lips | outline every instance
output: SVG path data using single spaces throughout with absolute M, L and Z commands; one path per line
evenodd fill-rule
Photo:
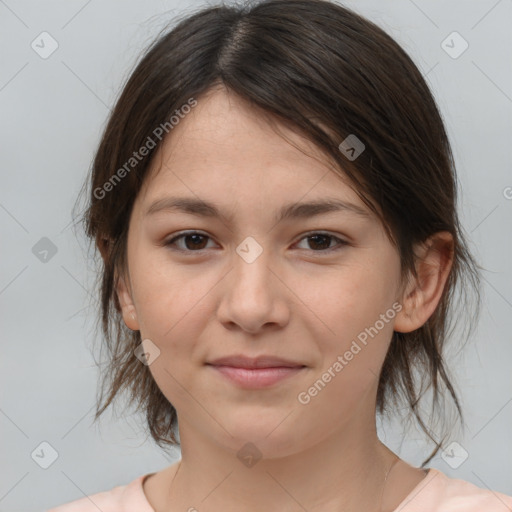
M 205 364 L 216 366 L 224 366 L 236 368 L 249 369 L 274 368 L 301 368 L 306 366 L 304 364 L 275 356 L 263 355 L 255 358 L 251 358 L 243 355 L 235 355 L 231 356 L 219 358 Z
M 240 388 L 253 390 L 271 387 L 291 377 L 302 373 L 306 366 L 298 362 L 274 356 L 264 355 L 255 358 L 251 358 L 243 355 L 235 355 L 216 359 L 205 364 L 213 369 L 216 374 L 236 385 Z

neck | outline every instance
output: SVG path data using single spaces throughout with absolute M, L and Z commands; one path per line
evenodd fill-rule
M 229 512 L 243 510 L 248 512 L 264 510 L 296 511 L 300 508 L 310 510 L 356 512 L 362 510 L 380 512 L 386 474 L 397 457 L 378 440 L 374 423 L 365 421 L 365 425 L 373 425 L 372 429 L 363 429 L 361 424 L 347 425 L 333 432 L 329 437 L 314 444 L 308 439 L 307 449 L 300 450 L 293 446 L 288 447 L 289 454 L 269 459 L 277 451 L 266 450 L 271 444 L 268 440 L 254 443 L 261 451 L 262 458 L 255 462 L 248 457 L 240 459 L 236 454 L 245 443 L 240 441 L 238 450 L 228 451 L 180 420 L 180 435 L 182 459 L 166 500 L 166 512 L 180 509 L 188 510 L 192 507 Z M 281 452 L 287 451 L 281 443 Z

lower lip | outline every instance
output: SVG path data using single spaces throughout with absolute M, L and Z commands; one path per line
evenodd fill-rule
M 226 366 L 220 366 L 210 365 L 210 366 L 235 383 L 244 388 L 253 389 L 268 387 L 273 385 L 298 373 L 306 367 L 278 367 L 253 369 L 241 368 Z

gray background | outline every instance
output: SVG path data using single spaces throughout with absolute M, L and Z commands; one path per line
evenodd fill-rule
M 0 422 L 2 447 L 0 493 L 0 511 L 36 511 L 130 482 L 139 475 L 159 470 L 179 458 L 179 449 L 166 456 L 149 438 L 136 416 L 117 419 L 107 412 L 100 424 L 91 425 L 98 377 L 92 351 L 94 309 L 90 308 L 95 269 L 84 253 L 85 242 L 73 232 L 71 210 L 88 169 L 106 118 L 124 78 L 128 75 L 140 53 L 158 31 L 174 17 L 206 4 L 188 1 L 0 0 L 0 43 L 1 172 L 0 215 L 2 259 L 0 270 L 0 302 L 2 337 Z M 512 188 L 511 157 L 512 116 L 511 41 L 512 1 L 500 0 L 428 2 L 424 0 L 344 2 L 385 29 L 406 49 L 427 78 L 442 112 L 453 147 L 461 185 L 460 211 L 473 251 L 486 270 L 483 281 L 483 311 L 477 331 L 463 353 L 453 354 L 448 362 L 456 377 L 469 428 L 451 438 L 466 450 L 469 457 L 457 468 L 451 467 L 440 454 L 429 464 L 450 476 L 512 495 L 512 380 L 511 371 L 512 291 L 511 250 Z M 405 441 L 396 423 L 381 433 L 383 440 L 411 464 L 419 465 L 426 454 L 420 433 L 413 432 Z M 45 60 L 30 47 L 43 30 L 49 32 L 60 46 Z M 441 43 L 455 30 L 470 44 L 467 50 L 455 59 L 444 50 Z M 58 252 L 43 262 L 31 251 L 43 236 L 51 240 Z M 40 468 L 53 452 L 41 442 L 48 442 L 59 456 L 47 469 Z M 455 39 L 452 52 L 462 48 Z

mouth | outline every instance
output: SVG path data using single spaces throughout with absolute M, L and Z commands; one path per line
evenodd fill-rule
M 257 357 L 249 357 L 242 354 L 238 354 L 220 358 L 207 362 L 206 366 L 211 368 L 216 374 L 243 389 L 257 389 L 270 387 L 275 385 L 301 373 L 308 367 L 300 362 L 298 362 L 271 355 L 261 355 Z
M 206 364 L 217 366 L 227 366 L 236 368 L 253 369 L 284 368 L 296 368 L 306 366 L 299 362 L 286 359 L 275 356 L 267 355 L 261 355 L 257 357 L 249 357 L 242 354 L 224 357 L 218 358 L 212 361 L 208 361 Z
M 240 387 L 246 389 L 257 389 L 269 387 L 297 375 L 307 367 L 303 365 L 299 366 L 279 366 L 252 368 L 238 367 L 226 365 L 220 365 L 206 364 L 210 367 L 219 375 Z

